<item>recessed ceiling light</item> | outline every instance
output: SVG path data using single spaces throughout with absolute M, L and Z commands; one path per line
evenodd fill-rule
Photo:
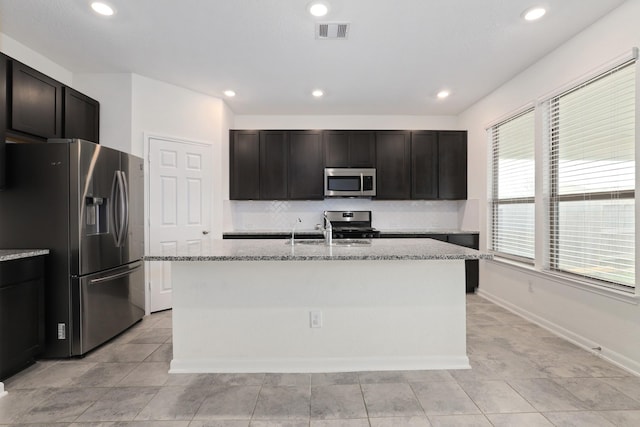
M 324 94 L 323 90 L 317 89 L 313 91 L 312 94 L 315 97 L 322 97 Z
M 226 90 L 223 92 L 225 96 L 230 97 L 234 97 L 236 95 L 235 91 L 231 90 Z
M 523 16 L 525 20 L 530 21 L 534 21 L 539 19 L 543 17 L 546 13 L 546 9 L 545 9 L 541 7 L 534 7 L 525 11 L 522 16 Z
M 437 96 L 439 99 L 443 99 L 448 97 L 450 94 L 450 92 L 446 90 L 441 90 L 443 91 L 438 92 Z
M 327 15 L 327 14 L 329 10 L 328 4 L 324 2 L 317 2 L 317 1 L 309 4 L 308 9 L 310 14 L 316 17 L 321 17 Z
M 92 2 L 91 5 L 92 9 L 97 13 L 104 16 L 110 16 L 114 15 L 115 11 L 112 7 L 105 3 L 101 2 Z

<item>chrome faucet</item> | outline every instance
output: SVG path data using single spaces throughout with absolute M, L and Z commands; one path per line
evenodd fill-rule
M 295 245 L 295 233 L 296 227 L 298 223 L 302 223 L 302 220 L 299 218 L 298 217 L 294 223 L 291 233 L 291 244 L 292 246 Z
M 332 226 L 331 222 L 327 217 L 326 210 L 323 214 L 324 222 L 324 235 L 325 245 L 330 246 L 332 245 Z

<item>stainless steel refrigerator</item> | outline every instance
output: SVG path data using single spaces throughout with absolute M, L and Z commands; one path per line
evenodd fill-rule
M 51 139 L 46 143 L 23 143 L 7 144 L 7 186 L 0 194 L 0 248 L 47 248 L 51 251 L 45 262 L 45 357 L 66 357 L 82 355 L 120 333 L 144 316 L 144 270 L 142 260 L 144 248 L 143 211 L 143 159 L 84 140 Z

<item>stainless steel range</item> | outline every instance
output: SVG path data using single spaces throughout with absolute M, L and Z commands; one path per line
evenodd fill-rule
M 371 211 L 324 211 L 325 221 L 325 229 L 327 220 L 331 223 L 332 233 L 332 237 L 337 239 L 372 238 L 376 238 L 380 235 L 379 231 L 372 227 L 372 218 Z

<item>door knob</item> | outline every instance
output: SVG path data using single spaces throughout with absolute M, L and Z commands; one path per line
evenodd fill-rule
M 209 231 L 205 230 L 204 231 L 203 229 L 202 234 L 205 235 L 209 234 Z

